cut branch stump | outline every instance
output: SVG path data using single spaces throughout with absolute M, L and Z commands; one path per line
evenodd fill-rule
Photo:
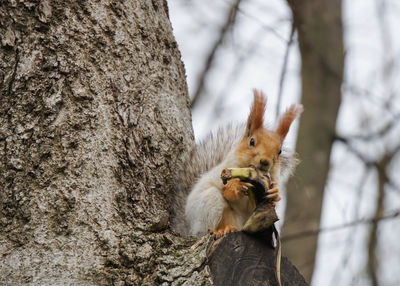
M 234 285 L 241 286 L 257 285 L 272 286 L 279 286 L 276 274 L 276 267 L 275 250 L 265 238 L 260 236 L 247 234 L 243 232 L 230 233 L 213 242 L 209 248 L 208 255 L 208 265 L 210 269 L 213 285 L 218 286 Z M 282 286 L 306 286 L 308 285 L 302 276 L 286 257 L 282 257 L 281 266 L 281 276 Z

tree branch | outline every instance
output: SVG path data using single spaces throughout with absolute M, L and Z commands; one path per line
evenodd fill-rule
M 350 259 L 352 255 L 352 251 L 354 250 L 354 246 L 355 240 L 353 239 L 354 233 L 352 232 L 348 232 L 346 241 L 345 246 L 344 254 L 342 258 L 342 263 L 340 263 L 336 269 L 331 281 L 330 285 L 341 285 L 340 280 L 338 280 L 342 278 L 341 274 L 343 274 L 343 268 L 346 268 Z M 353 211 L 354 211 L 353 215 L 354 219 L 359 217 L 360 206 L 362 201 L 363 190 L 365 185 L 365 181 L 366 181 L 372 168 L 373 167 L 364 167 L 364 171 L 359 180 L 357 186 L 355 197 L 357 198 Z
M 219 48 L 223 42 L 228 32 L 233 26 L 236 20 L 238 8 L 242 0 L 236 0 L 232 5 L 230 9 L 224 24 L 221 29 L 217 40 L 212 47 L 206 60 L 204 68 L 199 77 L 198 84 L 191 102 L 192 109 L 195 107 L 203 91 L 206 77 L 214 61 L 216 53 Z
M 379 284 L 377 276 L 377 263 L 376 250 L 378 237 L 377 236 L 378 224 L 378 220 L 373 220 L 369 236 L 368 243 L 368 258 L 367 265 L 368 273 L 370 277 L 373 286 L 378 286 Z M 374 219 L 382 216 L 384 206 L 383 206 L 385 191 L 384 193 L 384 188 L 386 177 L 385 168 L 377 168 L 378 172 L 378 197 L 376 201 L 376 206 L 375 210 Z
M 277 98 L 276 113 L 275 115 L 276 121 L 278 120 L 281 103 L 282 96 L 283 90 L 283 85 L 287 70 L 288 61 L 290 49 L 293 42 L 294 35 L 295 31 L 295 25 L 293 20 L 292 23 L 288 42 L 287 43 L 282 67 L 280 76 L 278 94 Z
M 367 159 L 363 154 L 353 147 L 348 138 L 339 135 L 335 135 L 334 140 L 336 140 L 345 144 L 348 149 L 367 166 L 371 166 L 375 164 L 375 162 Z
M 378 130 L 371 132 L 367 134 L 358 134 L 349 136 L 348 138 L 352 140 L 356 140 L 371 141 L 369 140 L 379 139 L 389 133 L 396 124 L 397 123 L 398 123 L 400 118 L 400 114 L 397 114 L 393 115 L 393 119 L 382 126 Z
M 292 240 L 309 236 L 315 236 L 323 232 L 329 232 L 343 229 L 361 224 L 368 224 L 381 221 L 383 220 L 394 219 L 400 215 L 400 210 L 398 210 L 390 214 L 382 216 L 356 220 L 342 225 L 324 228 L 317 228 L 319 229 L 305 231 L 281 237 L 282 242 L 288 241 Z

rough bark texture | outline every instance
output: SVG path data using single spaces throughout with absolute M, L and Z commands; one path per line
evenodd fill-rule
M 0 3 L 0 216 L 0 285 L 159 285 L 164 283 L 194 285 L 208 284 L 205 262 L 207 243 L 203 241 L 194 248 L 188 248 L 194 241 L 180 239 L 168 230 L 169 205 L 177 156 L 194 145 L 184 71 L 168 17 L 167 5 L 164 0 L 110 1 L 22 1 L 9 0 Z
M 276 274 L 276 270 L 275 249 L 271 247 L 264 237 L 258 237 L 241 232 L 228 234 L 214 243 L 210 249 L 209 254 L 209 261 L 211 276 L 215 286 L 235 285 L 240 286 L 260 285 L 269 286 L 279 286 Z M 281 264 L 281 278 L 282 286 L 306 286 L 308 285 L 295 267 L 290 262 L 286 257 L 283 257 Z
M 335 129 L 337 113 L 340 103 L 344 61 L 342 36 L 341 7 L 341 0 L 324 1 L 314 0 L 287 0 L 291 7 L 295 26 L 298 32 L 298 38 L 302 62 L 301 74 L 302 78 L 302 102 L 306 110 L 301 118 L 296 150 L 300 155 L 301 163 L 296 171 L 296 175 L 288 181 L 287 204 L 282 236 L 290 235 L 319 227 L 323 193 L 329 169 L 329 160 Z M 289 257 L 309 282 L 311 280 L 317 244 L 317 236 L 290 240 L 283 245 L 283 253 Z

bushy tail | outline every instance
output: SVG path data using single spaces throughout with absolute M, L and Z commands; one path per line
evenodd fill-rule
M 245 125 L 241 125 L 236 127 L 230 125 L 226 127 L 218 129 L 216 133 L 211 133 L 192 150 L 183 155 L 181 168 L 176 177 L 175 192 L 171 210 L 171 225 L 173 230 L 183 235 L 187 235 L 189 228 L 185 219 L 185 207 L 186 199 L 193 186 L 201 175 L 220 163 L 238 142 L 243 134 Z

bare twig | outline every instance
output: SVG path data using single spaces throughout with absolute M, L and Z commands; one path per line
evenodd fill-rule
M 386 164 L 390 164 L 392 160 L 399 151 L 400 153 L 400 144 L 397 145 L 397 146 L 392 149 L 392 150 L 387 152 L 384 157 L 383 160 L 384 160 L 388 163 Z
M 400 210 L 398 210 L 390 214 L 379 217 L 375 217 L 363 219 L 359 219 L 348 223 L 336 226 L 324 228 L 320 228 L 312 230 L 304 231 L 297 233 L 281 237 L 282 242 L 292 240 L 309 236 L 315 236 L 321 233 L 335 231 L 355 226 L 361 224 L 369 224 L 373 223 L 377 221 L 381 221 L 390 219 L 394 219 L 400 216 Z
M 393 75 L 393 62 L 391 44 L 390 38 L 386 24 L 385 0 L 376 0 L 377 10 L 377 15 L 380 25 L 379 24 L 382 40 L 382 46 L 385 51 L 383 54 L 383 65 L 382 80 L 385 84 L 385 87 L 389 89 L 391 76 Z M 384 210 L 385 184 L 389 182 L 387 171 L 390 164 L 395 155 L 400 149 L 400 145 L 399 145 L 391 151 L 385 153 L 382 159 L 375 164 L 378 175 L 378 190 L 375 211 L 374 217 L 377 218 L 383 215 Z M 373 286 L 379 286 L 379 282 L 377 273 L 379 268 L 377 257 L 378 231 L 378 222 L 374 221 L 371 226 L 368 242 L 368 250 L 367 271 Z M 389 96 L 384 104 L 385 109 L 390 109 L 393 94 L 391 95 L 388 91 Z M 394 120 L 388 124 L 388 130 L 391 129 L 390 123 L 394 124 L 395 120 Z
M 198 84 L 191 102 L 191 107 L 194 108 L 197 102 L 203 91 L 206 77 L 213 63 L 215 58 L 216 52 L 223 42 L 227 34 L 233 26 L 236 20 L 238 8 L 242 0 L 236 0 L 232 5 L 227 15 L 225 22 L 220 31 L 219 36 L 217 40 L 212 47 L 206 60 L 204 68 L 199 77 Z
M 389 187 L 390 186 L 393 189 L 398 193 L 400 192 L 400 186 L 395 182 L 391 179 L 389 178 L 387 183 Z
M 395 156 L 400 150 L 400 144 L 389 152 L 386 153 L 379 161 L 375 163 L 378 175 L 378 194 L 376 204 L 374 217 L 378 218 L 382 216 L 384 209 L 385 187 L 389 180 L 387 173 L 387 170 L 392 160 Z M 377 273 L 378 264 L 376 255 L 376 251 L 378 238 L 378 220 L 373 220 L 368 241 L 368 258 L 367 265 L 368 273 L 370 277 L 373 286 L 379 286 L 379 283 Z
M 288 62 L 290 49 L 293 42 L 294 35 L 295 31 L 295 25 L 293 20 L 292 23 L 288 42 L 286 48 L 282 67 L 280 76 L 278 94 L 277 99 L 276 112 L 275 116 L 276 120 L 278 120 L 283 90 L 283 85 L 287 69 Z
M 213 104 L 213 109 L 210 116 L 207 117 L 206 126 L 212 126 L 222 114 L 222 110 L 221 109 L 226 95 L 229 94 L 231 89 L 234 88 L 234 83 L 235 81 L 245 69 L 243 67 L 245 61 L 250 59 L 254 54 L 258 46 L 257 45 L 260 37 L 260 33 L 255 33 L 255 35 L 252 39 L 247 45 L 246 51 L 242 52 L 235 62 L 235 64 L 230 73 L 228 78 L 225 83 L 224 88 L 222 88 L 220 93 L 216 97 L 216 104 Z
M 341 142 L 346 145 L 349 150 L 367 166 L 371 166 L 374 165 L 375 162 L 372 161 L 367 159 L 364 155 L 355 148 L 353 146 L 350 142 L 348 138 L 338 135 L 337 134 L 334 138 L 334 140 Z
M 372 223 L 368 241 L 368 258 L 367 265 L 368 273 L 370 277 L 373 286 L 378 286 L 379 284 L 377 276 L 377 266 L 378 266 L 376 254 L 377 241 L 378 239 L 377 235 L 378 225 L 378 221 L 374 220 Z M 376 201 L 376 206 L 375 211 L 374 218 L 378 218 L 382 216 L 383 210 L 383 204 L 385 192 L 384 191 L 384 187 L 386 180 L 386 166 L 382 166 L 379 168 L 377 168 L 378 174 L 378 197 Z
M 241 14 L 259 23 L 263 30 L 265 30 L 270 33 L 272 34 L 278 39 L 284 42 L 288 42 L 287 41 L 284 36 L 280 35 L 279 32 L 272 26 L 276 26 L 274 25 L 268 25 L 266 24 L 261 20 L 255 16 L 249 14 L 242 9 L 239 8 L 238 10 L 240 14 Z M 278 22 L 288 22 L 291 20 L 289 19 L 282 19 Z
M 395 127 L 397 123 L 399 123 L 400 118 L 400 114 L 395 114 L 391 120 L 385 124 L 379 129 L 373 132 L 366 134 L 358 134 L 350 136 L 348 137 L 351 139 L 362 140 L 367 141 L 381 138 L 387 134 L 391 131 L 393 127 Z
M 381 96 L 368 90 L 368 89 L 356 86 L 345 80 L 343 83 L 343 89 L 349 93 L 350 94 L 358 97 L 361 99 L 366 99 L 372 104 L 379 106 L 381 106 L 385 111 L 394 116 L 398 113 L 394 111 L 394 107 L 396 107 L 395 101 L 392 101 L 388 106 L 387 102 L 378 99 L 381 97 Z
M 343 268 L 347 268 L 346 267 L 350 259 L 353 248 L 355 241 L 353 238 L 355 232 L 348 232 L 347 238 L 346 240 L 344 253 L 342 261 L 335 270 L 335 274 L 332 276 L 331 285 L 341 285 L 340 280 L 337 280 L 342 278 L 341 275 L 343 272 Z M 369 175 L 370 171 L 373 167 L 365 167 L 362 175 L 359 180 L 357 187 L 357 191 L 355 195 L 356 199 L 356 205 L 354 206 L 354 210 L 353 217 L 357 219 L 359 217 L 360 205 L 362 201 L 362 196 L 365 183 Z
M 334 140 L 341 142 L 346 145 L 349 150 L 357 157 L 368 166 L 374 166 L 378 168 L 380 163 L 377 161 L 368 160 L 362 153 L 355 148 L 354 147 L 350 142 L 352 138 L 347 138 L 343 136 L 339 135 L 334 136 Z M 398 145 L 391 150 L 392 151 L 387 151 L 379 161 L 383 161 L 387 162 L 388 165 L 394 157 L 399 151 L 400 153 L 400 144 L 398 144 Z

